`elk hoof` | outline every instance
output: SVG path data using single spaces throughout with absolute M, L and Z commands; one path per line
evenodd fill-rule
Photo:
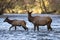
M 27 30 L 28 32 L 28 27 Z

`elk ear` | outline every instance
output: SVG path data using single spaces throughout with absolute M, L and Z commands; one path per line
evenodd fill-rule
M 29 13 L 28 9 L 27 12 Z
M 32 11 L 30 12 L 28 13 L 30 13 L 34 12 Z
M 32 13 L 34 11 L 29 12 L 31 11 L 27 10 L 28 13 Z
M 34 11 L 29 12 L 32 13 Z
M 8 19 L 8 17 L 5 18 Z

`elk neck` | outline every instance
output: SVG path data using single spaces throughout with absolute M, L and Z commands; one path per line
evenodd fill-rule
M 12 24 L 13 20 L 9 20 L 9 19 L 6 21 L 10 24 Z
M 28 14 L 28 19 L 31 23 L 33 20 L 33 18 L 31 14 Z

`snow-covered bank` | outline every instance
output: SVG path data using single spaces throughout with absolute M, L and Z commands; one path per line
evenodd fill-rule
M 12 15 L 4 15 L 5 17 L 0 17 L 0 40 L 60 40 L 60 15 L 46 15 L 48 14 L 44 15 L 46 14 L 42 15 L 41 13 L 41 16 L 50 16 L 51 17 L 53 21 L 51 25 L 51 26 L 53 29 L 53 31 L 47 31 L 47 27 L 45 26 L 40 26 L 40 31 L 38 32 L 39 31 L 34 32 L 33 29 L 34 31 L 33 26 L 33 24 L 29 22 L 27 18 L 27 14 L 14 14 Z M 6 17 L 7 16 L 9 16 L 9 19 L 14 20 L 14 19 L 21 20 L 25 20 L 27 24 L 27 26 L 29 29 L 29 31 L 25 31 L 22 27 L 17 27 L 17 28 L 16 32 L 13 27 L 11 30 L 12 31 L 8 31 L 10 26 L 12 25 L 6 22 L 2 22 L 4 21 Z M 32 16 L 37 16 L 35 14 Z M 38 16 L 40 16 L 39 14 Z

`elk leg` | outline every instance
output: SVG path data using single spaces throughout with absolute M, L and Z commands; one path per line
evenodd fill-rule
M 50 28 L 51 32 L 52 30 L 52 29 L 50 25 L 47 25 L 48 32 Z
M 39 31 L 39 26 L 37 26 L 37 31 Z
M 16 31 L 16 27 L 15 25 L 15 29 Z
M 9 29 L 9 31 L 10 31 L 13 26 L 12 25 Z
M 26 26 L 22 26 L 24 29 L 28 31 L 28 28 Z
M 52 32 L 52 29 L 50 25 L 49 26 L 49 27 Z
M 36 25 L 34 25 L 34 32 L 36 29 Z

